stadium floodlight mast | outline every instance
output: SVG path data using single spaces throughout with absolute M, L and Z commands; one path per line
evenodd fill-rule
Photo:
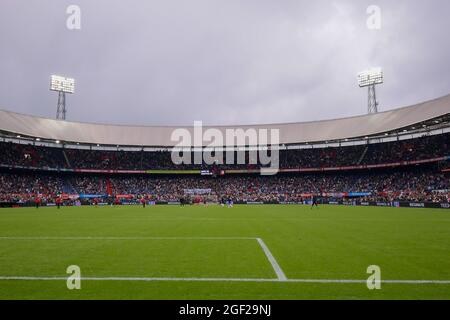
M 368 87 L 368 113 L 370 114 L 378 112 L 378 102 L 376 96 L 376 91 L 375 89 L 376 85 L 384 83 L 384 75 L 382 69 L 378 67 L 379 68 L 372 68 L 363 72 L 359 73 L 358 77 L 358 81 L 359 87 Z
M 66 120 L 66 105 L 65 100 L 66 102 L 65 93 L 73 94 L 75 90 L 75 79 L 56 75 L 52 75 L 51 78 L 50 90 L 58 92 L 58 101 L 57 108 L 56 119 L 61 120 Z

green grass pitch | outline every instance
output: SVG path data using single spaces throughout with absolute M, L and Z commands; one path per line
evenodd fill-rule
M 313 210 L 308 206 L 257 205 L 226 208 L 218 206 L 195 206 L 103 207 L 34 208 L 0 209 L 0 299 L 450 299 L 450 283 L 382 283 L 381 290 L 369 290 L 364 282 L 370 276 L 366 273 L 368 265 L 379 265 L 382 280 L 450 280 L 450 214 L 449 210 L 326 206 Z M 258 238 L 262 240 L 275 262 L 288 279 L 319 280 L 363 280 L 360 282 L 303 282 L 279 281 L 279 276 Z M 68 265 L 78 265 L 81 269 L 81 290 L 67 290 L 66 282 Z M 13 277 L 31 277 L 27 280 L 20 280 Z

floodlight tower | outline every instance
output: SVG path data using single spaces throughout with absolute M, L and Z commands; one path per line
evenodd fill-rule
M 51 78 L 50 90 L 58 92 L 58 100 L 56 118 L 58 120 L 66 120 L 66 105 L 65 100 L 66 102 L 65 93 L 73 94 L 75 89 L 75 80 L 72 78 L 68 78 L 56 75 L 52 75 Z
M 376 85 L 384 83 L 384 77 L 383 72 L 381 68 L 373 68 L 362 72 L 358 76 L 358 81 L 359 87 L 368 87 L 368 113 L 370 114 L 378 112 L 378 102 L 376 96 L 376 91 L 375 89 Z

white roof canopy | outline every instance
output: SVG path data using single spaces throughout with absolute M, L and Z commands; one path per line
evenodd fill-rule
M 246 126 L 218 126 L 214 127 L 208 126 L 203 127 L 203 132 L 210 128 L 218 129 L 225 135 L 225 130 L 248 129 L 279 129 L 280 144 L 296 144 L 310 142 L 310 143 L 366 137 L 398 130 L 425 121 L 444 116 L 450 113 L 450 94 L 443 97 L 412 106 L 375 114 L 331 120 L 300 123 L 277 124 Z M 0 131 L 7 132 L 12 134 L 51 140 L 89 144 L 112 145 L 146 147 L 171 147 L 176 145 L 178 141 L 172 141 L 171 136 L 175 129 L 184 128 L 193 134 L 193 127 L 155 126 L 130 126 L 69 122 L 20 114 L 12 112 L 0 110 Z M 205 147 L 209 142 L 204 142 Z

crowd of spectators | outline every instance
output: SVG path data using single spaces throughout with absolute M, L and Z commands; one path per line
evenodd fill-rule
M 443 134 L 445 135 L 433 136 L 426 136 L 419 139 L 400 141 L 402 142 L 392 142 L 380 144 L 373 144 L 369 145 L 368 151 L 364 158 L 364 164 L 374 164 L 390 162 L 410 161 L 430 159 L 450 155 L 450 134 Z
M 69 178 L 65 180 L 70 189 L 73 193 L 82 194 L 90 194 L 94 195 L 99 194 L 106 194 L 105 179 L 101 177 L 98 177 L 76 176 L 76 177 Z
M 110 151 L 58 148 L 38 147 L 31 145 L 16 144 L 1 142 L 0 147 L 0 165 L 46 168 L 116 170 L 125 170 L 174 169 L 178 170 L 189 169 L 211 169 L 212 165 L 202 164 L 173 164 L 170 151 Z M 415 139 L 384 143 L 341 147 L 311 148 L 279 151 L 280 168 L 315 168 L 394 163 L 404 161 L 431 159 L 450 155 L 450 133 L 434 136 L 427 136 Z M 222 170 L 233 169 L 252 169 L 261 167 L 259 160 L 256 164 L 250 164 L 249 153 L 245 153 L 245 164 L 218 164 L 218 169 Z M 191 154 L 192 161 L 196 157 Z M 224 161 L 226 163 L 226 153 Z
M 63 192 L 64 181 L 61 177 L 45 175 L 25 174 L 1 173 L 0 176 L 0 201 L 24 201 L 32 199 L 37 194 L 45 195 L 50 199 L 52 199 Z
M 43 147 L 39 147 L 28 144 L 17 144 L 9 142 L 0 142 L 0 165 L 42 168 L 66 168 L 67 166 L 64 160 L 62 149 Z
M 277 201 L 281 202 L 302 201 L 306 194 L 336 194 L 350 192 L 371 193 L 362 200 L 373 201 L 393 201 L 398 200 L 444 202 L 448 202 L 450 185 L 448 173 L 440 172 L 449 166 L 449 160 L 436 165 L 431 169 L 423 167 L 385 171 L 362 171 L 289 175 L 265 176 L 252 175 L 240 176 L 226 174 L 218 177 L 182 176 L 107 175 L 32 173 L 25 171 L 15 173 L 11 170 L 0 173 L 0 201 L 26 201 L 38 195 L 51 199 L 62 193 L 96 195 L 128 195 L 132 196 L 145 195 L 156 201 L 177 201 L 188 194 L 187 190 L 205 190 L 201 196 L 213 201 L 225 198 L 237 201 Z M 66 169 L 126 170 L 171 169 L 208 169 L 216 172 L 229 169 L 255 169 L 261 166 L 249 164 L 249 153 L 245 154 L 246 165 L 174 165 L 169 151 L 110 151 L 41 147 L 29 145 L 0 142 L 0 166 L 7 167 Z M 392 163 L 396 162 L 431 159 L 450 155 L 450 133 L 440 135 L 386 143 L 342 147 L 314 148 L 280 151 L 280 168 L 318 168 Z
M 366 147 L 366 145 L 356 145 L 358 146 L 353 146 L 339 147 L 341 148 L 334 147 L 315 149 L 286 150 L 280 153 L 280 168 L 314 168 L 329 167 L 352 166 L 358 165 Z
M 261 176 L 257 175 L 208 177 L 196 176 L 163 177 L 143 176 L 87 176 L 32 174 L 22 174 L 0 173 L 0 200 L 14 199 L 18 195 L 24 195 L 30 197 L 40 194 L 54 196 L 62 193 L 69 188 L 73 193 L 111 196 L 126 195 L 137 197 L 144 195 L 156 201 L 177 201 L 182 197 L 195 195 L 195 190 L 199 190 L 200 194 L 214 201 L 224 198 L 236 201 L 275 201 L 284 202 L 301 201 L 309 194 L 321 195 L 325 194 L 329 197 L 337 197 L 342 193 L 372 193 L 364 200 L 378 201 L 383 198 L 391 201 L 398 200 L 442 202 L 448 202 L 450 186 L 449 174 L 434 171 L 430 169 L 424 170 L 415 169 L 406 171 L 324 174 Z

